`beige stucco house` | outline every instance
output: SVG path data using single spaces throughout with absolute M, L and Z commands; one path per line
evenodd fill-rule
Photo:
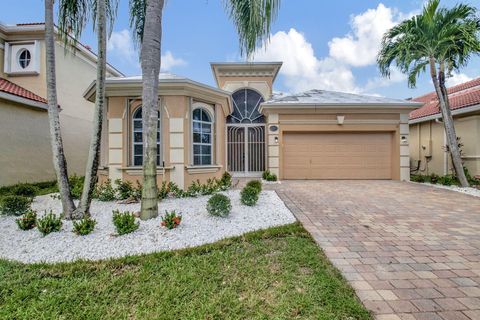
M 211 63 L 217 87 L 213 87 L 171 74 L 161 74 L 159 88 L 158 181 L 172 181 L 185 188 L 197 179 L 204 181 L 209 178 L 218 177 L 226 170 L 239 177 L 257 177 L 267 169 L 278 175 L 280 179 L 384 179 L 409 180 L 409 137 L 408 114 L 423 104 L 416 102 L 319 90 L 313 90 L 290 96 L 272 96 L 272 86 L 281 67 L 279 62 L 265 63 Z M 141 77 L 118 77 L 107 79 L 106 92 L 108 99 L 107 124 L 100 176 L 101 180 L 122 178 L 129 181 L 142 180 L 142 146 L 141 97 Z M 95 87 L 93 82 L 84 94 L 86 99 L 94 101 Z
M 46 86 L 44 28 L 44 23 L 5 25 L 0 23 L 0 136 L 0 185 L 8 185 L 20 182 L 31 182 L 55 179 L 53 170 L 46 103 Z M 84 174 L 91 132 L 94 104 L 83 98 L 84 89 L 96 78 L 96 56 L 89 48 L 78 43 L 74 55 L 71 48 L 66 50 L 62 42 L 58 41 L 56 45 L 56 62 L 58 102 L 61 109 L 60 116 L 61 128 L 68 165 L 69 173 Z M 108 75 L 119 77 L 122 73 L 108 65 Z
M 410 151 L 412 162 L 412 172 L 419 174 L 428 175 L 434 173 L 441 175 L 452 173 L 452 168 L 451 158 L 445 147 L 447 143 L 437 98 L 434 91 L 412 100 L 424 103 L 424 106 L 410 113 Z M 479 78 L 454 86 L 448 89 L 450 105 L 457 135 L 463 145 L 462 149 L 462 159 L 465 166 L 472 175 L 480 175 L 480 78 Z

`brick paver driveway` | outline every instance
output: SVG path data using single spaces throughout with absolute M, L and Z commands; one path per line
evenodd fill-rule
M 340 269 L 344 276 L 352 285 L 367 308 L 373 311 L 377 319 L 480 319 L 480 199 L 450 191 L 412 183 L 389 181 L 287 181 L 275 187 L 279 195 L 320 245 L 334 265 Z

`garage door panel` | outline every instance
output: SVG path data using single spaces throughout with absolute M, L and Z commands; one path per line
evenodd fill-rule
M 284 179 L 391 179 L 392 137 L 390 133 L 361 132 L 363 133 L 285 133 L 283 139 L 283 173 Z

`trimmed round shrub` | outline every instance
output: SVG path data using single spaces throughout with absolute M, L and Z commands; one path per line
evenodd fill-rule
M 19 196 L 23 196 L 32 198 L 35 197 L 39 189 L 36 187 L 30 184 L 17 184 L 19 185 L 15 185 L 12 189 L 12 194 Z
M 262 189 L 262 185 L 261 181 L 257 180 L 251 180 L 253 181 L 249 181 L 246 185 L 246 187 L 251 187 L 255 189 L 257 189 L 258 193 L 260 193 Z
M 53 232 L 57 232 L 61 230 L 62 224 L 61 217 L 59 216 L 57 217 L 51 210 L 49 213 L 38 219 L 37 220 L 37 227 L 40 232 L 45 236 Z
M 15 195 L 8 195 L 0 198 L 0 211 L 2 214 L 19 216 L 25 214 L 30 208 L 31 203 L 32 199 L 28 197 Z
M 259 198 L 259 193 L 257 189 L 251 186 L 247 186 L 241 190 L 241 200 L 242 204 L 249 206 L 254 206 L 257 202 Z
M 36 225 L 37 213 L 33 210 L 30 209 L 23 215 L 19 218 L 15 220 L 18 226 L 21 230 L 28 230 L 33 229 Z
M 130 211 L 121 212 L 118 210 L 114 210 L 113 213 L 113 223 L 116 229 L 118 234 L 121 235 L 127 234 L 133 232 L 139 228 L 139 223 L 135 221 L 135 217 L 133 213 L 129 212 Z
M 230 199 L 226 196 L 222 194 L 215 194 L 209 199 L 207 203 L 207 208 L 206 206 L 208 213 L 215 216 L 226 217 L 230 212 L 231 208 L 232 208 Z
M 76 221 L 73 222 L 73 231 L 78 235 L 87 235 L 91 233 L 94 229 L 95 226 L 97 222 L 89 216 L 86 217 L 80 220 Z

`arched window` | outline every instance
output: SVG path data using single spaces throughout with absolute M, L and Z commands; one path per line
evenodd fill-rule
M 213 139 L 212 136 L 213 132 L 212 119 L 210 115 L 206 109 L 202 108 L 195 108 L 192 113 L 193 152 L 193 165 L 212 165 L 212 143 Z
M 265 119 L 264 115 L 259 112 L 259 106 L 264 100 L 261 94 L 254 90 L 245 88 L 237 91 L 232 94 L 232 100 L 234 108 L 233 112 L 227 118 L 227 123 L 264 123 Z
M 143 163 L 143 135 L 142 112 L 142 107 L 138 107 L 136 111 L 134 112 L 132 120 L 133 139 L 132 140 L 132 158 L 134 166 L 141 166 Z M 160 131 L 161 133 L 160 124 L 160 113 L 157 114 L 159 119 L 157 125 L 157 165 L 160 165 Z

